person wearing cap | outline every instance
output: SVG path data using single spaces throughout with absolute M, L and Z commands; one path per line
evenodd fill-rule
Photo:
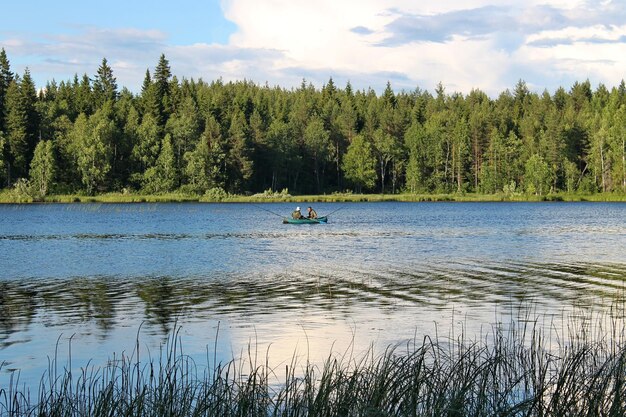
M 296 207 L 296 209 L 292 214 L 292 218 L 295 219 L 300 219 L 304 218 L 301 212 L 301 211 L 300 207 Z
M 309 219 L 317 219 L 318 215 L 317 215 L 316 211 L 309 206 L 307 209 L 308 214 L 307 217 Z

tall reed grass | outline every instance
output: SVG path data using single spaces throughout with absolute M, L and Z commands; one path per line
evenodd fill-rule
M 200 365 L 184 353 L 177 333 L 172 334 L 156 359 L 139 350 L 139 341 L 131 356 L 114 357 L 104 366 L 89 364 L 75 371 L 70 363 L 58 371 L 59 362 L 56 358 L 51 360 L 35 394 L 24 388 L 20 390 L 18 380 L 0 390 L 0 414 L 10 416 L 343 416 L 626 416 L 626 354 L 623 316 L 605 315 L 599 319 L 571 319 L 559 330 L 548 330 L 536 320 L 522 320 L 505 327 L 500 324 L 493 325 L 484 337 L 470 337 L 463 331 L 451 337 L 422 337 L 377 353 L 373 347 L 363 356 L 332 354 L 320 365 L 309 362 L 299 363 L 294 359 L 282 369 L 271 368 L 266 354 L 260 361 L 250 348 L 245 358 L 219 364 L 207 353 L 206 364 Z

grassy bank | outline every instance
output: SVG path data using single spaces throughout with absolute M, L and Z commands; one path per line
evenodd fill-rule
M 579 201 L 612 202 L 626 202 L 626 194 L 608 193 L 585 194 L 571 193 L 563 193 L 540 196 L 524 194 L 507 195 L 503 194 L 478 194 L 474 193 L 460 194 L 366 194 L 336 193 L 324 195 L 295 195 L 276 193 L 264 193 L 252 195 L 200 195 L 177 193 L 172 193 L 153 195 L 129 193 L 109 193 L 92 196 L 87 195 L 73 194 L 50 195 L 40 198 L 24 195 L 18 195 L 10 190 L 2 190 L 0 194 L 0 203 L 31 203 L 35 202 L 54 203 L 150 203 L 173 202 L 226 202 L 249 203 L 272 202 L 381 202 L 385 201 L 392 202 L 500 202 L 508 201 L 523 202 L 558 201 L 574 202 Z
M 113 358 L 103 368 L 89 365 L 73 373 L 53 361 L 42 378 L 36 394 L 20 389 L 18 385 L 0 388 L 0 415 L 12 416 L 165 416 L 376 416 L 626 416 L 626 351 L 623 320 L 600 320 L 613 323 L 606 329 L 579 318 L 575 322 L 562 326 L 563 333 L 552 339 L 537 327 L 537 320 L 525 320 L 505 330 L 495 325 L 484 339 L 470 339 L 463 334 L 443 339 L 426 337 L 387 349 L 378 355 L 373 350 L 358 358 L 347 355 L 332 355 L 321 365 L 288 362 L 279 369 L 270 369 L 263 358 L 259 364 L 253 351 L 247 358 L 223 364 L 199 365 L 183 353 L 177 337 L 173 335 L 158 359 L 148 359 L 147 353 L 135 351 L 132 355 Z

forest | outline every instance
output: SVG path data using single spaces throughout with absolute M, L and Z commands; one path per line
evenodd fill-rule
M 216 191 L 241 195 L 286 191 L 296 194 L 355 193 L 526 193 L 536 195 L 561 192 L 626 193 L 626 86 L 623 80 L 617 87 L 591 86 L 589 80 L 541 94 L 530 91 L 524 80 L 493 98 L 476 88 L 467 94 L 446 92 L 441 82 L 433 93 L 420 89 L 395 92 L 389 82 L 381 95 L 372 89 L 356 90 L 348 82 L 342 89 L 330 79 L 319 89 L 304 79 L 299 87 L 290 89 L 244 81 L 233 82 L 196 80 L 173 75 L 166 55 L 161 55 L 154 69 L 147 69 L 140 93 L 118 86 L 112 69 L 105 57 L 95 73 L 36 87 L 29 70 L 14 75 L 4 48 L 0 53 L 0 180 L 3 187 L 37 196 L 74 193 L 92 195 L 110 192 L 157 194 L 172 192 L 201 195 Z

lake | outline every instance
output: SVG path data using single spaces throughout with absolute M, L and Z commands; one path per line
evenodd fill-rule
M 72 367 L 105 363 L 109 357 L 134 350 L 137 339 L 143 351 L 158 352 L 174 329 L 178 329 L 185 353 L 205 362 L 208 357 L 223 361 L 247 355 L 249 347 L 277 367 L 295 357 L 322 360 L 331 352 L 364 352 L 371 346 L 381 348 L 428 334 L 452 335 L 459 329 L 480 335 L 496 322 L 540 317 L 552 329 L 563 315 L 607 310 L 624 299 L 626 272 L 626 203 L 322 203 L 313 205 L 320 216 L 332 212 L 326 225 L 284 225 L 276 214 L 289 215 L 296 204 L 184 204 L 92 204 L 0 205 L 0 364 L 0 389 L 18 369 L 22 384 L 35 387 L 54 354 L 67 359 L 71 348 Z

